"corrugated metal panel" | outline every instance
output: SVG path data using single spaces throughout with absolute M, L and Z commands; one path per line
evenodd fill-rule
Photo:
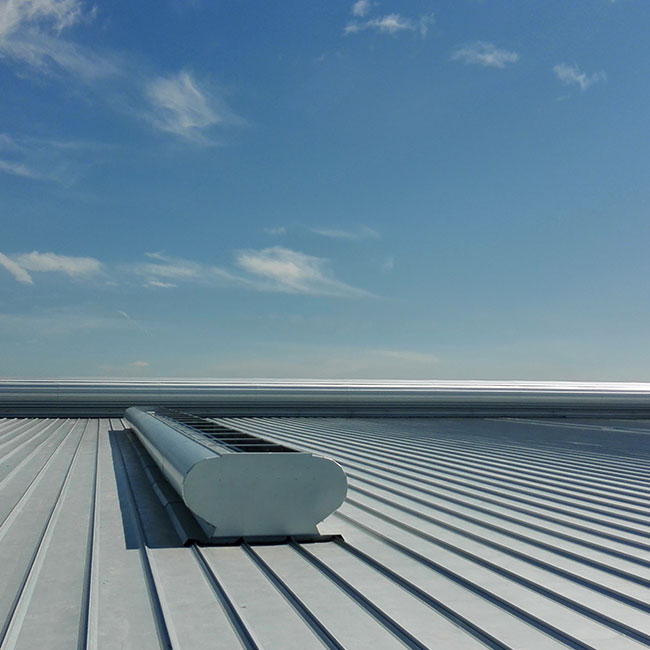
M 0 379 L 0 415 L 26 415 L 102 417 L 121 416 L 126 408 L 136 405 L 165 406 L 192 410 L 197 413 L 231 416 L 328 416 L 358 417 L 429 415 L 463 417 L 513 416 L 650 417 L 650 384 L 637 382 L 434 381 L 245 380 L 119 379 L 74 379 L 38 380 Z
M 351 482 L 347 502 L 321 526 L 325 532 L 342 534 L 343 539 L 325 543 L 224 547 L 182 546 L 162 486 L 154 480 L 137 441 L 118 419 L 5 419 L 0 423 L 0 648 L 11 648 L 273 648 L 552 648 L 556 647 L 618 649 L 650 647 L 650 462 L 648 421 L 580 421 L 294 418 L 221 418 L 218 422 L 286 444 L 331 456 L 342 464 Z

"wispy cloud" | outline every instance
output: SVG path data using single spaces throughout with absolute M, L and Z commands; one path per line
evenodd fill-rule
M 366 18 L 375 4 L 367 0 L 359 0 L 352 5 L 351 13 L 356 19 L 347 23 L 344 29 L 344 34 L 354 34 L 369 30 L 382 34 L 395 35 L 401 32 L 419 32 L 422 37 L 426 36 L 430 27 L 435 21 L 434 14 L 424 14 L 416 18 L 404 16 L 398 13 L 390 13 L 379 16 Z
M 112 147 L 100 143 L 57 139 L 47 139 L 31 137 L 10 136 L 5 133 L 0 133 L 0 172 L 37 180 L 59 182 L 65 184 L 75 180 L 83 168 L 88 166 L 90 159 L 94 165 L 102 159 L 100 153 Z M 87 155 L 92 152 L 92 156 Z
M 0 264 L 13 275 L 17 281 L 27 284 L 33 284 L 33 279 L 30 272 L 48 272 L 61 273 L 73 277 L 80 277 L 93 275 L 99 273 L 103 266 L 97 259 L 88 257 L 77 257 L 58 255 L 50 252 L 44 253 L 34 251 L 30 253 L 17 254 L 10 256 L 0 253 Z
M 145 368 L 149 366 L 149 362 L 143 361 L 134 361 L 129 364 L 128 365 L 133 368 Z
M 370 11 L 372 4 L 369 0 L 357 0 L 352 6 L 351 12 L 354 16 L 359 17 L 363 17 Z
M 142 330 L 142 325 L 136 321 L 128 320 L 113 314 L 97 312 L 77 307 L 67 307 L 53 310 L 41 310 L 23 314 L 9 313 L 0 313 L 0 330 L 32 336 L 41 341 L 43 337 L 64 335 L 83 331 L 106 330 Z
M 196 286 L 208 288 L 227 287 L 238 287 L 255 291 L 350 297 L 371 296 L 369 292 L 356 288 L 337 279 L 332 272 L 328 260 L 289 249 L 277 246 L 260 250 L 248 249 L 236 252 L 234 263 L 227 268 L 169 256 L 161 253 L 146 253 L 146 261 L 130 264 L 107 265 L 92 257 L 78 257 L 36 252 L 8 255 L 0 253 L 0 263 L 19 283 L 34 284 L 33 273 L 56 273 L 77 278 L 91 278 L 95 276 L 110 279 L 109 285 L 114 286 L 116 282 L 140 286 L 151 289 L 171 289 L 181 286 Z M 118 312 L 122 319 L 131 320 L 126 312 Z
M 241 250 L 236 258 L 239 267 L 253 276 L 266 281 L 258 287 L 270 291 L 346 297 L 370 296 L 368 292 L 351 286 L 336 279 L 329 270 L 327 260 L 277 246 L 259 250 Z
M 207 287 L 221 287 L 236 286 L 255 291 L 350 297 L 370 296 L 368 292 L 351 286 L 335 278 L 331 271 L 327 260 L 282 247 L 275 246 L 259 250 L 249 249 L 241 250 L 235 255 L 235 268 L 226 268 L 168 256 L 160 253 L 147 253 L 149 261 L 122 268 L 122 272 L 142 279 L 145 287 L 155 287 L 170 288 L 190 284 Z
M 374 351 L 379 355 L 386 358 L 393 359 L 410 363 L 425 364 L 435 364 L 439 362 L 439 358 L 436 356 L 429 353 L 417 351 L 388 349 L 381 349 Z
M 287 230 L 286 227 L 282 226 L 277 226 L 279 227 L 266 227 L 263 229 L 265 233 L 273 236 L 277 236 L 285 234 Z
M 91 20 L 95 13 L 94 9 L 87 10 L 81 0 L 10 0 L 4 2 L 0 10 L 0 57 L 20 62 L 46 73 L 65 71 L 86 80 L 114 75 L 118 72 L 118 67 L 112 57 L 99 54 L 88 48 L 76 44 L 62 37 L 64 31 L 83 21 Z
M 140 272 L 156 277 L 170 278 L 177 280 L 198 279 L 202 273 L 202 266 L 187 261 L 166 257 L 160 254 L 147 253 L 147 257 L 161 261 L 158 263 L 153 263 L 149 262 L 141 264 L 136 267 Z
M 0 59 L 21 64 L 38 73 L 65 77 L 66 81 L 83 81 L 84 87 L 109 106 L 114 107 L 131 116 L 146 116 L 148 122 L 158 129 L 197 143 L 209 143 L 205 133 L 211 126 L 242 122 L 216 93 L 207 89 L 187 71 L 164 75 L 152 75 L 127 57 L 113 52 L 104 53 L 95 48 L 82 45 L 64 37 L 65 30 L 92 19 L 95 13 L 94 9 L 88 10 L 81 0 L 6 0 L 0 6 Z M 29 165 L 21 166 L 6 159 L 0 170 L 34 178 L 42 176 L 31 172 Z
M 27 178 L 41 178 L 40 174 L 34 170 L 21 163 L 4 160 L 0 160 L 0 172 L 2 172 Z
M 329 348 L 293 345 L 284 347 L 272 356 L 255 355 L 247 358 L 239 356 L 235 359 L 222 360 L 210 367 L 210 372 L 215 375 L 231 377 L 303 378 L 368 379 L 376 378 L 389 379 L 432 379 L 439 373 L 440 361 L 436 356 L 426 351 L 391 349 L 337 348 Z
M 0 38 L 5 38 L 16 32 L 26 24 L 46 24 L 59 32 L 79 21 L 82 15 L 82 3 L 78 0 L 7 0 L 2 6 L 0 13 Z
M 4 267 L 17 281 L 26 284 L 33 284 L 33 280 L 30 274 L 13 260 L 4 254 L 0 252 L 0 266 Z
M 151 107 L 149 115 L 152 124 L 158 129 L 173 133 L 189 140 L 206 142 L 204 131 L 212 126 L 234 121 L 232 113 L 196 81 L 188 71 L 182 71 L 177 74 L 166 77 L 157 77 L 148 82 L 146 91 Z
M 380 236 L 378 232 L 366 226 L 362 226 L 354 230 L 319 228 L 311 228 L 311 232 L 321 236 L 336 239 L 347 240 L 378 239 Z
M 102 268 L 102 263 L 97 259 L 89 257 L 77 257 L 61 255 L 50 252 L 46 253 L 34 252 L 14 256 L 14 261 L 22 268 L 28 271 L 37 272 L 52 272 L 63 273 L 70 276 L 77 276 L 92 275 L 98 273 Z
M 0 55 L 29 65 L 43 73 L 55 73 L 61 71 L 65 72 L 87 81 L 116 75 L 120 72 L 118 63 L 116 58 L 94 52 L 88 48 L 63 39 L 58 36 L 53 36 L 36 29 L 24 29 L 17 35 L 4 40 L 0 40 Z
M 394 269 L 395 263 L 394 257 L 392 256 L 388 256 L 382 264 L 381 268 L 385 273 L 390 272 Z
M 516 63 L 519 59 L 519 54 L 515 52 L 499 48 L 493 44 L 488 42 L 479 41 L 459 48 L 454 51 L 451 56 L 451 60 L 458 61 L 467 64 L 479 65 L 485 67 L 504 68 L 506 65 Z
M 165 288 L 163 289 L 174 288 L 178 286 L 176 284 L 153 279 L 149 279 L 144 286 L 148 287 Z
M 225 286 L 235 284 L 241 284 L 242 280 L 226 270 L 218 266 L 203 264 L 189 260 L 174 257 L 155 252 L 145 254 L 150 261 L 121 266 L 117 270 L 128 277 L 135 277 L 143 281 L 145 287 L 168 288 L 173 288 L 182 283 L 187 283 L 211 286 Z
M 553 70 L 558 80 L 565 85 L 577 85 L 583 92 L 589 88 L 593 84 L 608 79 L 604 71 L 597 72 L 590 75 L 580 70 L 577 64 L 560 63 L 554 66 Z
M 149 362 L 140 360 L 120 364 L 101 364 L 97 366 L 98 370 L 105 376 L 120 377 L 138 377 L 147 375 L 150 364 Z

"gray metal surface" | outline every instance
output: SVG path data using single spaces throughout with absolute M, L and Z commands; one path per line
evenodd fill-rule
M 42 380 L 0 379 L 0 415 L 15 416 L 20 415 L 106 417 L 121 416 L 125 409 L 136 404 L 160 405 L 190 410 L 198 414 L 217 414 L 223 416 L 425 416 L 482 417 L 495 416 L 650 417 L 650 383 L 628 382 L 423 381 L 249 380 L 194 380 L 172 379 L 149 380 L 123 379 L 62 379 Z
M 119 419 L 0 419 L 0 648 L 140 648 L 390 649 L 395 648 L 596 648 L 612 650 L 650 647 L 650 421 L 459 419 L 217 418 L 218 422 L 295 447 L 331 456 L 345 468 L 350 484 L 347 501 L 322 525 L 327 531 L 342 534 L 343 540 L 320 543 L 218 547 L 183 546 L 178 532 L 183 513 L 171 517 L 164 484 L 149 472 L 141 445 Z

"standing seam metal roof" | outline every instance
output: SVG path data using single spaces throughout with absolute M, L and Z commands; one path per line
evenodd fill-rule
M 648 421 L 563 421 L 518 419 L 368 419 L 288 418 L 214 418 L 218 423 L 332 457 L 344 467 L 351 485 L 345 504 L 321 525 L 321 531 L 343 536 L 324 543 L 215 547 L 183 544 L 178 527 L 186 513 L 121 419 L 5 418 L 0 421 L 0 649 L 15 648 L 302 648 L 580 648 L 624 649 L 650 647 L 650 465 Z

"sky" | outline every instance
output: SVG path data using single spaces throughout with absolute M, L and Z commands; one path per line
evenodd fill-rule
M 76 376 L 587 380 L 650 381 L 650 4 L 645 0 L 438 0 L 327 2 L 300 0 L 268 3 L 227 0 L 99 0 L 0 0 L 0 376 Z

